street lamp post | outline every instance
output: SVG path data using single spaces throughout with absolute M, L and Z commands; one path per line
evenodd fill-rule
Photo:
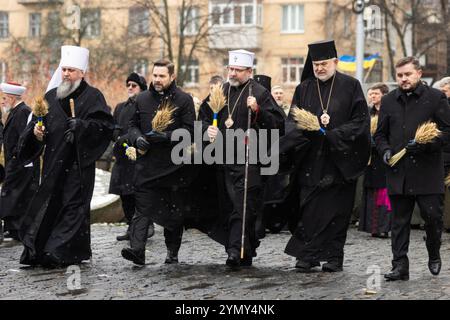
M 357 15 L 356 34 L 356 77 L 362 84 L 364 75 L 363 67 L 364 61 L 364 36 L 365 38 L 364 29 L 364 19 L 363 14 L 366 4 L 370 1 L 366 0 L 353 0 L 353 12 Z

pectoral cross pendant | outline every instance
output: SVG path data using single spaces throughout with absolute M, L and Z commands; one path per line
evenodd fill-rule
M 325 112 L 321 115 L 320 119 L 321 119 L 322 126 L 323 124 L 325 128 L 329 123 L 330 121 L 330 116 L 328 115 L 326 111 L 324 111 Z
M 231 116 L 230 114 L 225 122 L 225 126 L 229 129 L 232 125 L 233 127 L 234 122 L 231 117 Z

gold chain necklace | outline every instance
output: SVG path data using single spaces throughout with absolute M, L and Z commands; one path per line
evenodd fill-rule
M 319 81 L 316 77 L 316 82 L 318 90 L 318 93 L 322 111 L 323 111 L 323 113 L 320 118 L 321 120 L 321 122 L 324 126 L 325 127 L 329 124 L 330 120 L 330 117 L 328 113 L 329 104 L 330 102 L 333 89 L 334 85 L 334 81 L 336 76 L 336 74 L 334 74 L 333 77 L 327 103 L 326 108 L 324 108 L 323 102 L 322 100 L 320 88 L 319 83 Z
M 252 80 L 249 80 L 240 93 L 230 113 L 230 97 L 231 85 L 229 85 L 228 92 L 228 98 L 227 102 L 228 116 L 227 120 L 225 121 L 225 125 L 227 128 L 228 130 L 232 125 L 233 127 L 234 122 L 232 118 L 232 115 L 243 93 L 250 82 Z

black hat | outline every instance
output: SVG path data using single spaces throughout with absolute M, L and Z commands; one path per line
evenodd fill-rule
M 134 72 L 132 72 L 128 77 L 126 80 L 126 84 L 128 84 L 129 81 L 132 81 L 138 84 L 142 91 L 148 90 L 147 89 L 147 84 L 145 78 Z
M 264 87 L 269 91 L 271 91 L 271 77 L 264 75 L 255 75 L 254 78 L 255 81 Z
M 305 62 L 304 67 L 301 78 L 301 82 L 310 77 L 313 77 L 314 75 L 312 62 L 314 61 L 329 60 L 327 59 L 337 58 L 337 52 L 334 40 L 323 40 L 325 41 L 320 41 L 308 44 L 308 49 L 309 47 L 307 58 Z
M 326 60 L 334 58 L 337 58 L 337 51 L 336 49 L 334 40 L 323 40 L 325 41 L 320 41 L 309 44 L 308 43 L 309 52 L 308 52 L 312 60 L 313 61 L 317 61 Z

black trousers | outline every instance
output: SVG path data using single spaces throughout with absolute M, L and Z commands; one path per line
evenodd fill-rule
M 183 211 L 185 200 L 185 190 L 165 188 L 153 188 L 140 191 L 136 191 L 135 195 L 136 205 L 136 210 L 129 227 L 130 243 L 131 248 L 137 251 L 144 251 L 148 235 L 148 226 L 154 222 L 163 226 L 165 241 L 167 249 L 177 253 L 181 245 L 183 230 Z
M 243 208 L 244 190 L 245 166 L 242 165 L 238 166 L 225 166 L 224 169 L 225 184 L 228 195 L 233 205 L 233 209 L 228 221 L 228 241 L 226 247 L 228 254 L 231 250 L 236 253 L 240 253 L 242 238 Z M 248 180 L 247 203 L 245 221 L 245 226 L 244 253 L 245 257 L 252 257 L 256 256 L 256 248 L 260 245 L 257 238 L 255 225 L 257 213 L 259 207 L 261 188 L 260 167 L 250 164 L 249 169 Z
M 131 222 L 136 209 L 135 199 L 134 194 L 129 194 L 131 195 L 122 195 L 120 196 L 122 204 L 122 207 L 128 226 Z
M 410 236 L 410 222 L 416 201 L 420 209 L 421 215 L 425 222 L 425 229 L 427 237 L 426 245 L 430 259 L 436 259 L 440 258 L 439 252 L 441 243 L 441 237 L 443 226 L 443 220 L 442 222 L 444 194 L 433 194 L 431 195 L 418 195 L 414 196 L 394 195 L 390 196 L 390 199 L 393 211 L 392 218 L 392 238 L 393 266 L 400 264 L 408 263 L 408 259 L 407 255 L 409 246 Z

